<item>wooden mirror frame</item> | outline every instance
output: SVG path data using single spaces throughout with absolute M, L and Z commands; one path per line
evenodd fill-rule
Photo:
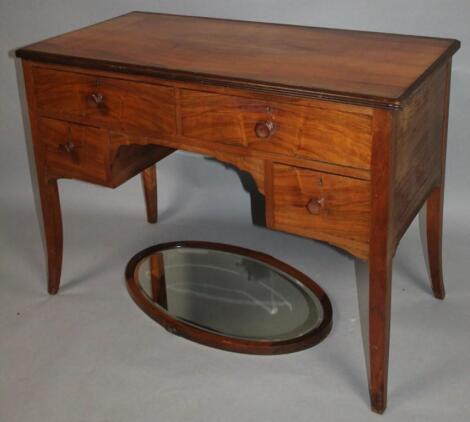
M 259 252 L 236 246 L 218 243 L 197 241 L 181 241 L 177 242 L 164 243 L 149 247 L 138 253 L 129 261 L 125 270 L 128 292 L 138 306 L 151 318 L 157 322 L 170 332 L 201 344 L 216 348 L 240 353 L 266 355 L 283 354 L 303 350 L 319 343 L 328 335 L 332 327 L 332 307 L 329 299 L 323 289 L 310 278 L 301 272 L 269 255 Z M 205 330 L 194 325 L 173 317 L 162 308 L 153 304 L 138 282 L 136 273 L 142 260 L 154 253 L 181 247 L 213 250 L 241 255 L 264 263 L 297 280 L 317 297 L 323 310 L 323 320 L 319 325 L 301 336 L 292 339 L 279 341 L 240 339 Z

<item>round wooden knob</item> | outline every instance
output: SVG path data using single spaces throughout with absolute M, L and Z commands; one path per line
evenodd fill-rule
M 325 205 L 325 199 L 323 198 L 313 198 L 308 202 L 307 207 L 307 209 L 311 214 L 316 215 L 320 214 L 323 209 L 324 209 Z
M 276 127 L 275 123 L 270 120 L 266 120 L 268 121 L 261 121 L 256 123 L 255 128 L 255 132 L 257 137 L 260 138 L 268 138 L 274 134 Z
M 86 101 L 88 105 L 93 106 L 102 106 L 104 103 L 104 98 L 102 94 L 100 93 L 93 93 L 86 96 Z

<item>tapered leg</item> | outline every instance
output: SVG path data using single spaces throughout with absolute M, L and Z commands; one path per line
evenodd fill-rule
M 391 258 L 385 256 L 381 258 L 377 257 L 369 262 L 369 385 L 371 404 L 372 410 L 378 413 L 383 413 L 387 404 L 387 390 L 388 374 L 390 331 L 391 287 L 392 262 Z
M 62 262 L 63 248 L 63 239 L 62 222 L 58 187 L 56 179 L 39 180 L 39 187 L 46 244 L 47 252 L 48 274 L 48 292 L 53 295 L 59 291 Z
M 146 169 L 142 173 L 142 177 L 144 193 L 146 208 L 147 215 L 147 219 L 149 223 L 156 223 L 158 218 L 157 203 L 157 186 L 156 163 Z
M 444 186 L 440 186 L 433 189 L 427 200 L 426 207 L 426 242 L 428 258 L 428 263 L 433 293 L 436 298 L 440 299 L 444 299 L 445 295 L 445 289 L 443 280 L 442 259 L 442 239 L 443 217 L 443 208 Z
M 387 393 L 390 329 L 391 289 L 391 281 L 393 250 L 393 240 L 392 210 L 393 188 L 392 190 L 394 152 L 393 147 L 394 115 L 383 111 L 375 110 L 373 119 L 374 133 L 372 156 L 371 209 L 369 255 L 369 387 L 372 410 L 378 413 L 383 413 L 387 404 Z

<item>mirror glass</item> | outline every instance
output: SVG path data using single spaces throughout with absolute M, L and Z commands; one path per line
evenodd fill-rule
M 158 307 L 175 318 L 208 331 L 235 338 L 262 341 L 281 341 L 297 338 L 319 326 L 324 318 L 323 309 L 319 300 L 311 290 L 307 288 L 299 281 L 262 261 L 234 253 L 217 250 L 182 246 L 152 253 L 141 260 L 134 274 L 136 282 L 152 306 Z

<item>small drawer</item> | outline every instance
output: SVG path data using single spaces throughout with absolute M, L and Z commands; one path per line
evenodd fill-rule
M 175 97 L 173 88 L 163 86 L 65 71 L 36 67 L 33 72 L 38 112 L 44 116 L 104 127 L 132 134 L 147 134 L 155 136 L 172 135 L 176 130 Z
M 271 228 L 296 234 L 307 237 L 324 241 L 340 247 L 361 258 L 367 258 L 368 254 L 370 209 L 370 183 L 366 181 L 279 164 L 273 164 L 272 179 L 272 215 Z
M 357 112 L 289 104 L 235 96 L 189 90 L 181 90 L 181 114 L 183 135 L 190 138 L 243 146 L 253 150 L 365 169 L 370 169 L 372 134 L 372 118 L 367 109 L 358 107 L 364 114 Z
M 60 173 L 61 177 L 75 178 L 85 180 L 96 183 L 104 184 L 108 181 L 109 175 L 109 163 L 110 159 L 109 144 L 109 138 L 106 130 L 97 128 L 79 125 L 45 118 L 39 119 L 39 130 L 40 138 L 45 145 L 46 155 L 46 166 L 53 172 Z

